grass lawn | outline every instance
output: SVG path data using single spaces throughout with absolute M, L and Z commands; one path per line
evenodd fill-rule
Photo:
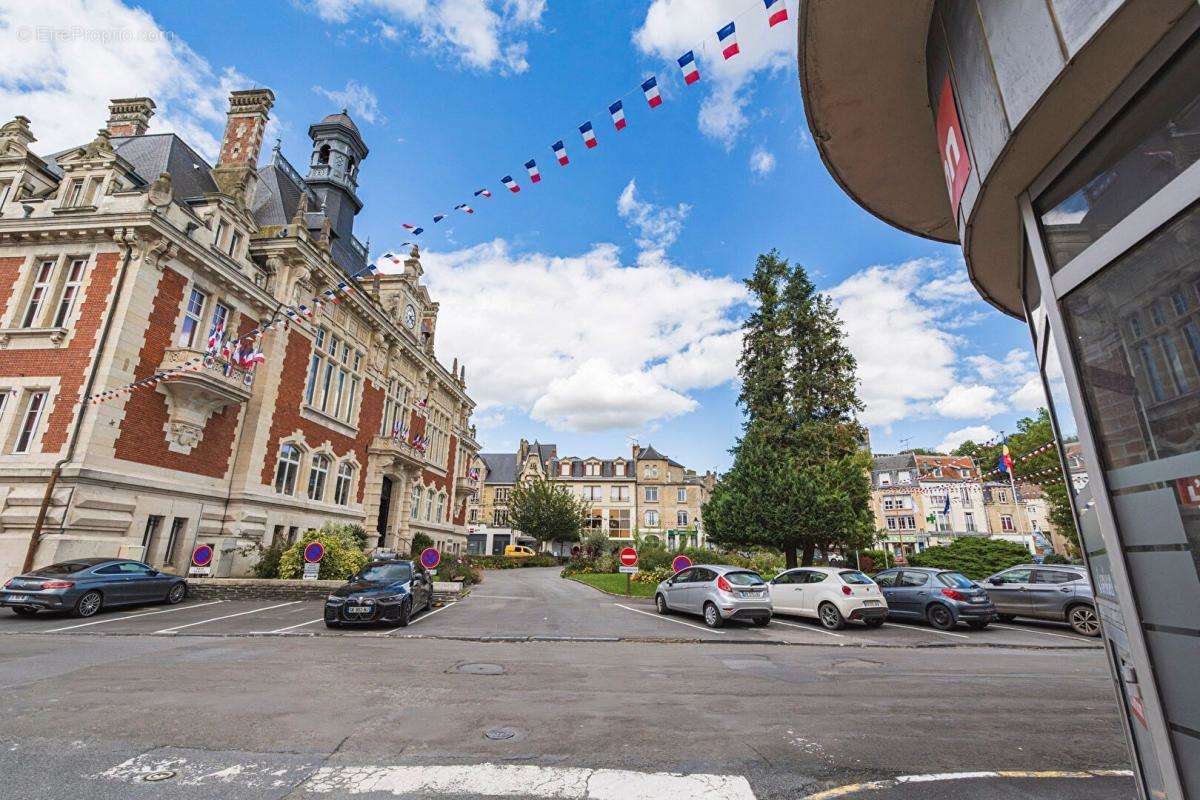
M 619 573 L 609 573 L 607 574 L 577 574 L 569 577 L 569 578 L 604 591 L 625 595 L 626 585 L 626 575 Z M 630 581 L 630 595 L 640 597 L 653 597 L 656 584 Z

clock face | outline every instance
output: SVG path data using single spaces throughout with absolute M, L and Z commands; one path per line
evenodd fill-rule
M 416 312 L 414 306 L 411 304 L 406 304 L 404 311 L 404 324 L 411 329 L 415 327 L 416 321 Z

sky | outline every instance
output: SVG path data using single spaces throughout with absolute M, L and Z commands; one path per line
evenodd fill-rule
M 1045 403 L 1025 325 L 984 304 L 969 283 L 960 249 L 895 230 L 857 206 L 832 181 L 810 139 L 796 76 L 796 0 L 787 0 L 790 20 L 769 28 L 761 0 L 304 0 L 250 4 L 239 0 L 208 0 L 205 4 L 108 0 L 0 0 L 0 119 L 29 116 L 40 154 L 89 141 L 105 122 L 109 98 L 149 95 L 159 107 L 151 131 L 175 131 L 211 160 L 218 150 L 230 90 L 269 86 L 277 97 L 262 158 L 277 137 L 287 158 L 303 172 L 311 149 L 306 128 L 326 115 L 347 107 L 370 150 L 358 176 L 362 210 L 354 228 L 375 258 L 407 241 L 401 223 L 418 223 L 425 278 L 439 307 L 438 358 L 464 362 L 484 451 L 513 451 L 521 438 L 557 443 L 560 455 L 616 457 L 637 440 L 699 470 L 727 468 L 743 419 L 736 402 L 740 324 L 751 310 L 743 282 L 759 254 L 773 249 L 806 269 L 838 308 L 857 369 L 874 451 L 895 452 L 909 447 L 952 448 L 967 438 L 986 440 Z M 741 53 L 723 61 L 715 32 L 734 19 Z M 694 49 L 702 79 L 686 86 L 674 59 Z M 638 85 L 655 74 L 665 102 L 649 109 Z M 616 133 L 606 107 L 621 97 L 629 126 Z M 586 150 L 576 126 L 591 120 L 600 144 Z M 561 138 L 571 163 L 560 168 L 549 147 Z M 522 165 L 535 158 L 544 179 L 532 186 Z M 499 182 L 512 174 L 523 190 L 510 195 Z M 451 210 L 460 202 L 476 208 L 472 216 Z

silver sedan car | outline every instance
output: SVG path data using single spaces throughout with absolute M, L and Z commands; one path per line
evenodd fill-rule
M 661 615 L 674 611 L 701 615 L 709 628 L 719 628 L 728 620 L 750 621 L 760 627 L 768 625 L 772 617 L 773 607 L 766 581 L 754 571 L 730 565 L 695 565 L 678 572 L 658 585 L 655 595 L 656 608 Z

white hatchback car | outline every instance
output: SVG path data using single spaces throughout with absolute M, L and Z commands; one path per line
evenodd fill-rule
M 878 586 L 862 572 L 846 568 L 820 567 L 803 567 L 786 571 L 775 577 L 769 584 L 769 591 L 775 613 L 791 614 L 817 618 L 825 628 L 836 630 L 843 628 L 847 620 L 863 621 L 868 628 L 876 628 L 882 625 L 888 615 L 888 606 Z

